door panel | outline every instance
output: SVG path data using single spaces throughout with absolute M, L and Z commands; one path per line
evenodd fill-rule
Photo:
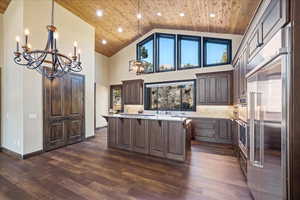
M 118 146 L 121 148 L 125 149 L 130 150 L 132 146 L 131 137 L 131 130 L 130 119 L 119 118 L 118 123 L 118 129 L 117 134 L 118 132 Z
M 149 150 L 151 155 L 162 157 L 164 157 L 164 135 L 162 127 L 162 121 L 156 120 L 149 120 L 148 123 L 148 130 L 150 141 L 149 140 L 149 145 L 150 149 Z
M 84 136 L 84 76 L 72 74 L 68 74 L 63 77 L 50 80 L 44 77 L 43 79 L 44 91 L 44 150 L 48 151 L 65 145 L 81 141 Z
M 117 134 L 118 122 L 118 118 L 108 118 L 108 131 L 109 137 L 107 137 L 108 141 L 108 146 L 113 147 L 115 147 L 117 144 Z
M 132 119 L 131 123 L 132 129 L 131 127 L 132 133 L 133 151 L 139 152 L 142 153 L 148 153 L 149 151 L 148 133 L 146 125 L 146 120 L 134 119 Z
M 166 154 L 167 158 L 178 160 L 184 160 L 185 158 L 185 143 L 186 141 L 185 134 L 186 136 L 185 131 L 181 122 L 178 122 L 164 121 L 164 126 L 165 140 L 166 144 L 165 146 L 166 150 Z

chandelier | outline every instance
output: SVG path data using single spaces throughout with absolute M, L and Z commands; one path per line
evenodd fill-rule
M 48 33 L 48 37 L 45 49 L 43 50 L 33 50 L 31 46 L 28 42 L 29 34 L 30 33 L 28 29 L 25 30 L 25 44 L 21 47 L 24 51 L 20 52 L 20 37 L 17 36 L 16 39 L 17 45 L 15 53 L 14 62 L 19 65 L 26 67 L 28 69 L 36 70 L 37 71 L 49 79 L 53 79 L 57 77 L 61 77 L 70 72 L 78 72 L 82 71 L 81 63 L 80 58 L 80 50 L 77 51 L 78 46 L 77 42 L 74 42 L 74 52 L 68 56 L 60 53 L 57 48 L 57 44 L 58 34 L 54 25 L 54 0 L 52 0 L 51 25 L 47 26 Z
M 132 72 L 136 73 L 138 75 L 143 74 L 147 68 L 150 64 L 149 62 L 143 60 L 137 59 L 135 60 L 130 60 L 129 63 L 129 71 Z M 137 16 L 138 22 L 138 36 L 141 37 L 141 28 L 140 23 L 142 16 L 140 10 L 140 0 L 138 0 L 138 12 Z

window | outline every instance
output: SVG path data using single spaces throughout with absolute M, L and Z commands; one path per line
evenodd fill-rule
M 149 83 L 145 84 L 145 110 L 158 110 L 181 111 L 196 111 L 196 95 L 195 80 L 185 80 L 183 81 L 176 81 L 156 83 Z
M 204 66 L 214 66 L 219 65 L 230 64 L 231 62 L 231 40 L 222 39 L 210 38 L 204 38 Z
M 111 85 L 110 88 L 110 109 L 114 110 L 112 111 L 121 112 L 123 110 L 122 101 L 122 85 Z
M 157 42 L 158 63 L 157 70 L 157 71 L 161 72 L 164 71 L 170 71 L 175 70 L 175 35 L 165 34 L 157 34 L 156 38 Z
M 152 34 L 151 36 L 147 38 L 141 42 L 137 44 L 137 59 L 140 60 L 148 62 L 149 64 L 145 69 L 145 73 L 149 73 L 154 72 L 154 37 Z
M 187 69 L 191 68 L 200 67 L 201 66 L 200 53 L 201 43 L 201 39 L 200 37 L 190 36 L 185 36 L 179 35 L 178 38 L 178 69 Z

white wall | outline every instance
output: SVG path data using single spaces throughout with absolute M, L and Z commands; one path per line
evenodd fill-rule
M 4 32 L 2 31 L 4 27 L 3 26 L 3 14 L 0 14 L 0 67 L 3 67 L 3 61 L 4 63 L 3 59 L 4 55 L 4 50 L 3 52 L 4 48 L 3 43 Z
M 108 77 L 109 73 L 109 58 L 101 54 L 97 53 L 95 53 L 95 71 L 96 91 L 96 126 L 97 128 L 107 126 L 106 120 L 100 115 L 104 115 L 108 113 L 109 101 L 109 81 Z
M 139 78 L 144 79 L 145 82 L 152 82 L 174 80 L 187 79 L 191 79 L 195 78 L 196 73 L 227 70 L 232 70 L 232 65 L 226 65 L 222 66 L 205 68 L 193 69 L 169 72 L 156 73 L 137 76 L 135 74 L 128 71 L 128 61 L 136 58 L 136 44 L 144 38 L 148 37 L 150 35 L 155 32 L 176 34 L 193 35 L 219 38 L 230 39 L 232 40 L 232 44 L 233 58 L 237 50 L 239 44 L 242 38 L 242 35 L 223 34 L 211 33 L 205 33 L 190 31 L 175 30 L 159 29 L 155 29 L 144 35 L 141 39 L 134 42 L 127 46 L 121 50 L 116 54 L 110 58 L 110 63 L 109 80 L 110 84 L 119 84 L 123 80 L 137 79 Z
M 13 53 L 16 47 L 15 37 L 23 32 L 23 0 L 13 0 L 9 5 L 3 17 L 4 49 L 4 55 L 2 73 L 2 117 L 1 116 L 2 124 L 2 146 L 10 150 L 23 155 L 23 72 L 23 68 L 15 64 L 13 60 Z
M 19 66 L 15 66 L 20 70 L 14 73 L 10 65 L 5 65 L 5 69 L 9 72 L 6 74 L 13 74 L 13 76 L 8 76 L 4 82 L 7 86 L 5 88 L 10 91 L 4 94 L 5 98 L 12 96 L 10 101 L 6 101 L 6 104 L 13 104 L 16 108 L 9 113 L 20 117 L 21 124 L 15 124 L 14 118 L 10 117 L 9 120 L 4 120 L 5 124 L 13 123 L 16 130 L 12 129 L 5 129 L 3 133 L 4 137 L 11 135 L 19 134 L 24 137 L 22 150 L 17 153 L 27 154 L 36 151 L 41 150 L 43 146 L 43 131 L 42 76 L 35 71 L 24 69 Z M 67 54 L 72 51 L 73 41 L 78 41 L 79 47 L 82 51 L 81 57 L 83 69 L 81 73 L 85 75 L 85 112 L 86 112 L 85 127 L 86 137 L 94 135 L 94 92 L 95 70 L 95 55 L 94 51 L 95 41 L 95 29 L 91 26 L 76 16 L 57 4 L 55 4 L 55 24 L 59 33 L 58 47 L 61 52 Z M 46 25 L 50 24 L 51 0 L 38 1 L 34 0 L 13 0 L 5 14 L 4 20 L 7 27 L 5 27 L 5 48 L 9 47 L 5 56 L 6 63 L 11 63 L 13 59 L 11 55 L 15 47 L 15 35 L 22 35 L 23 29 L 28 28 L 30 31 L 29 43 L 31 43 L 34 49 L 43 49 L 46 43 L 47 35 Z M 23 19 L 23 24 L 13 20 L 15 15 L 19 16 L 19 19 Z M 21 83 L 17 85 L 15 82 L 20 82 L 16 79 L 19 75 L 23 79 L 19 79 Z M 18 10 L 13 10 L 11 7 L 17 4 Z M 15 137 L 5 139 L 10 143 Z M 14 27 L 18 27 L 19 31 L 8 31 L 11 29 L 17 29 Z M 33 119 L 28 116 L 33 114 L 37 117 Z M 17 89 L 15 96 L 10 94 Z M 9 82 L 15 86 L 11 89 Z M 22 14 L 19 10 L 24 10 L 24 14 Z M 16 149 L 8 148 L 13 151 Z M 6 115 L 7 111 L 2 114 Z M 15 102 L 16 100 L 20 105 Z

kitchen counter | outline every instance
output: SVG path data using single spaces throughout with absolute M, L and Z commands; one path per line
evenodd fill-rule
M 187 120 L 189 118 L 182 116 L 164 115 L 146 114 L 110 114 L 106 115 L 103 115 L 103 117 L 109 117 L 120 118 L 137 119 L 155 120 L 161 120 L 174 121 L 178 121 L 183 122 Z
M 133 114 L 109 114 L 102 116 L 108 121 L 108 130 L 107 139 L 108 147 L 120 149 L 144 154 L 182 162 L 186 160 L 187 154 L 191 146 L 191 125 L 192 120 L 185 117 L 180 117 L 168 115 Z

